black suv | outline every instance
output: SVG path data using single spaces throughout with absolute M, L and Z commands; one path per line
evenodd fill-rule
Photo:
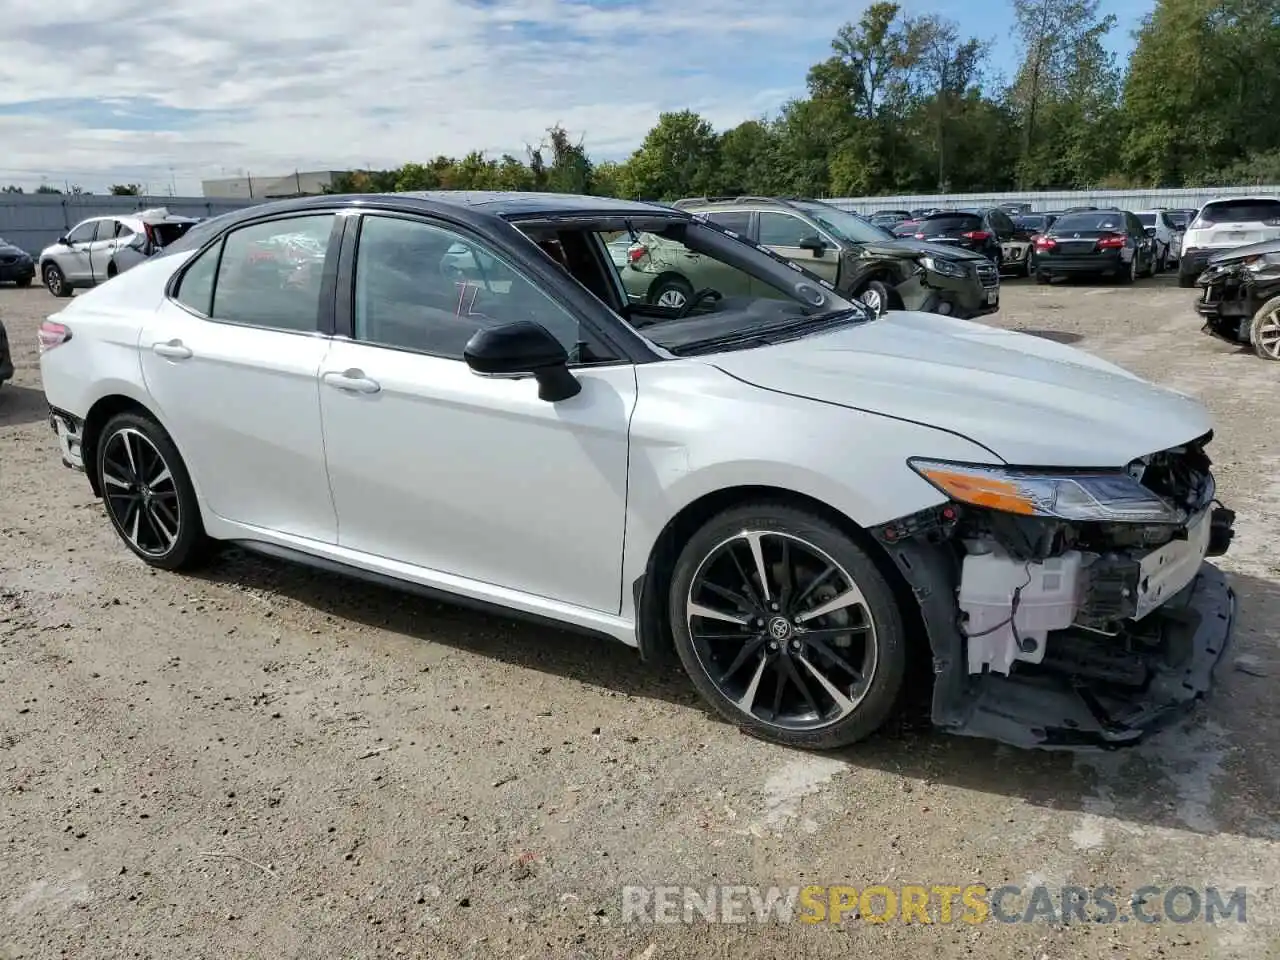
M 1014 240 L 1017 229 L 1009 214 L 998 208 L 992 207 L 936 211 L 920 218 L 916 224 L 915 239 L 958 246 L 983 255 L 1000 265 L 1003 259 L 1002 244 Z
M 675 205 L 730 230 L 746 240 L 794 262 L 832 283 L 841 293 L 858 298 L 876 310 L 895 308 L 938 313 L 967 319 L 996 312 L 999 308 L 999 277 L 995 262 L 980 254 L 948 244 L 937 244 L 898 238 L 864 218 L 824 202 L 802 198 L 703 198 L 680 199 Z

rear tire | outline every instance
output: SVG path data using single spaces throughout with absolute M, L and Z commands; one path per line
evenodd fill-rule
M 1138 275 L 1137 264 L 1137 255 L 1135 251 L 1134 257 L 1116 275 L 1117 282 L 1123 285 L 1129 285 L 1133 284 Z
M 1051 275 L 1044 271 L 1037 269 L 1035 273 L 1035 280 L 1038 285 L 1049 285 L 1051 281 Z
M 675 274 L 664 277 L 660 277 L 650 286 L 647 296 L 650 303 L 676 310 L 683 309 L 692 297 L 694 293 L 694 287 L 683 277 Z
M 778 502 L 760 501 L 732 508 L 709 520 L 683 547 L 675 568 L 668 600 L 668 612 L 678 654 L 695 687 L 717 713 L 746 732 L 767 741 L 807 749 L 831 749 L 848 745 L 873 734 L 891 714 L 903 685 L 907 658 L 904 625 L 893 591 L 870 556 L 842 530 L 815 513 Z
M 151 566 L 172 571 L 197 567 L 209 556 L 211 543 L 203 528 L 199 505 L 186 466 L 167 432 L 150 417 L 128 411 L 115 416 L 105 424 L 96 442 L 94 464 L 108 517 L 128 549 Z
M 26 277 L 16 281 L 16 286 L 19 288 L 28 288 L 32 286 L 34 277 Z

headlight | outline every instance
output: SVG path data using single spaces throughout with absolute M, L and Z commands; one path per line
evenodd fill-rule
M 940 260 L 932 256 L 925 256 L 920 258 L 918 262 L 927 270 L 935 272 L 943 276 L 952 277 L 966 277 L 966 270 L 958 264 L 950 261 Z
M 1181 524 L 1187 519 L 1184 512 L 1146 488 L 1126 472 L 1040 472 L 991 466 L 977 466 L 914 458 L 908 464 L 928 482 L 955 501 L 1007 513 L 1077 521 Z
M 1254 257 L 1244 261 L 1245 269 L 1254 272 L 1260 272 L 1267 269 L 1280 267 L 1280 252 L 1269 253 Z

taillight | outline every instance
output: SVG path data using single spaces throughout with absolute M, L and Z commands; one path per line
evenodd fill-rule
M 1056 248 L 1057 242 L 1054 238 L 1045 236 L 1035 236 L 1034 243 L 1037 249 L 1044 250 L 1050 250 Z
M 155 250 L 159 245 L 157 241 L 155 233 L 152 224 L 144 224 L 144 230 L 147 242 L 148 248 Z
M 634 264 L 641 260 L 648 251 L 646 247 L 642 245 L 636 245 L 629 248 L 627 254 L 629 264 Z
M 922 232 L 913 234 L 915 239 L 922 239 L 920 240 L 926 239 L 926 234 Z
M 982 230 L 977 230 L 973 231 L 970 231 L 963 234 L 965 238 L 973 241 L 982 242 L 990 239 L 991 235 L 989 232 Z
M 39 351 L 43 353 L 69 341 L 72 336 L 70 328 L 64 324 L 47 320 L 41 323 L 38 333 Z
M 1117 249 L 1125 247 L 1127 242 L 1126 237 L 1119 235 L 1110 235 L 1099 238 L 1097 242 L 1098 249 Z

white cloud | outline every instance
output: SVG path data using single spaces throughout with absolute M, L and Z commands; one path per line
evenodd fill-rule
M 52 97 L 101 100 L 97 107 L 0 116 L 0 182 L 73 179 L 94 190 L 121 179 L 168 185 L 171 167 L 180 192 L 196 191 L 199 179 L 247 170 L 265 176 L 294 170 L 392 165 L 475 149 L 518 152 L 555 122 L 584 137 L 595 156 L 621 156 L 638 144 L 661 110 L 693 108 L 721 127 L 761 114 L 803 91 L 805 70 L 822 55 L 837 26 L 859 15 L 862 4 L 824 0 L 634 0 L 274 0 L 190 0 L 164 5 L 148 0 L 18 0 L 0 44 L 0 106 Z M 155 103 L 156 129 L 128 129 L 138 97 Z M 183 111 L 206 111 L 190 120 Z

